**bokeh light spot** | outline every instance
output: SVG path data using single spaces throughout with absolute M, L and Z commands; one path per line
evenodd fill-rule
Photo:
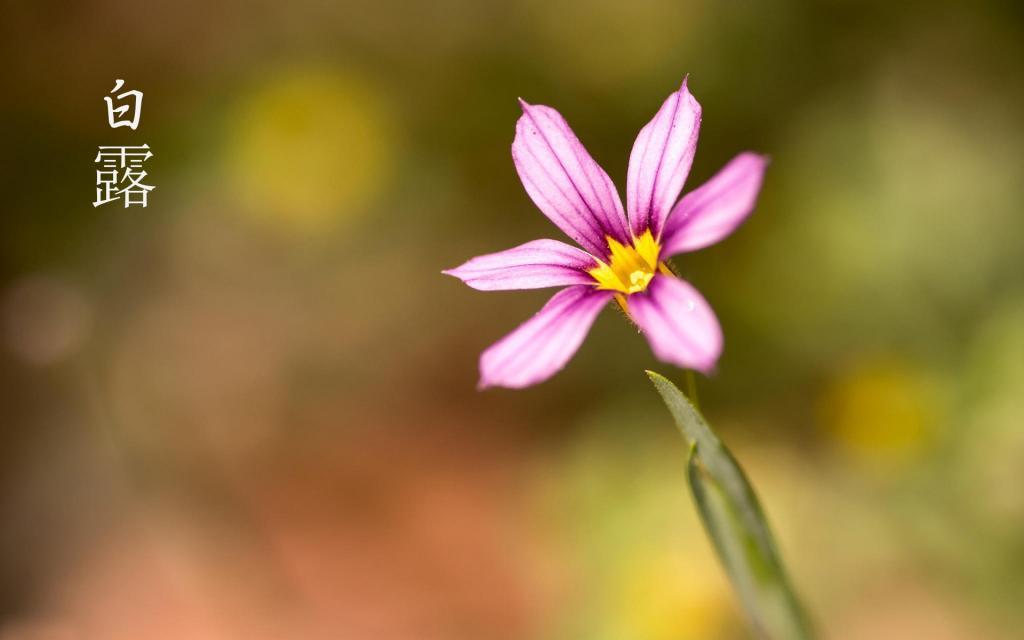
M 395 142 L 386 102 L 377 90 L 357 75 L 333 69 L 299 68 L 275 74 L 244 98 L 231 116 L 224 164 L 231 197 L 245 213 L 299 233 L 318 233 L 358 216 L 380 191 L 390 176 Z
M 934 436 L 940 413 L 935 383 L 927 373 L 895 358 L 879 357 L 861 361 L 843 373 L 824 394 L 820 406 L 821 422 L 843 451 L 858 461 L 886 466 L 907 462 L 922 453 Z
M 2 303 L 3 338 L 9 350 L 26 362 L 36 365 L 47 365 L 56 363 L 70 356 L 79 348 L 89 332 L 92 322 L 92 308 L 83 293 L 68 283 L 46 276 L 34 275 L 17 282 L 7 291 Z

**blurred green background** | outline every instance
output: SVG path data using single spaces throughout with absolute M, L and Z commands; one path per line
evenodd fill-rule
M 749 637 L 684 488 L 685 447 L 642 370 L 651 367 L 679 380 L 681 373 L 654 361 L 642 337 L 617 312 L 605 311 L 575 360 L 551 382 L 528 390 L 475 392 L 477 354 L 539 308 L 550 292 L 480 293 L 438 273 L 471 256 L 558 234 L 521 189 L 509 153 L 520 97 L 558 108 L 621 189 L 632 140 L 686 73 L 705 114 L 690 189 L 743 149 L 773 156 L 756 214 L 725 243 L 675 261 L 711 302 L 723 323 L 727 343 L 717 376 L 699 382 L 705 411 L 746 466 L 761 493 L 793 576 L 826 637 L 843 640 L 1021 638 L 1024 613 L 1024 13 L 1016 2 L 619 2 L 443 0 L 416 2 L 182 0 L 173 2 L 4 3 L 0 42 L 5 80 L 0 106 L 5 143 L 0 248 L 0 632 L 2 640 L 146 639 L 603 640 L 731 639 Z M 97 145 L 151 144 L 149 208 L 92 207 Z M 102 100 L 118 77 L 145 93 L 140 130 L 109 129 Z

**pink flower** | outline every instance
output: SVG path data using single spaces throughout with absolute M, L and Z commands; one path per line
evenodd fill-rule
M 590 156 L 561 115 L 553 108 L 521 102 L 522 110 L 511 151 L 517 171 L 531 199 L 555 225 L 580 245 L 581 249 L 553 239 L 536 240 L 502 252 L 480 256 L 446 272 L 478 290 L 502 290 L 562 287 L 538 313 L 485 351 L 480 358 L 480 387 L 499 386 L 519 388 L 542 382 L 562 369 L 579 347 L 602 308 L 613 298 L 639 327 L 659 360 L 709 373 L 721 354 L 723 338 L 719 323 L 708 303 L 695 288 L 675 275 L 664 261 L 672 256 L 710 246 L 730 234 L 753 210 L 768 160 L 748 151 L 737 156 L 706 183 L 676 202 L 694 160 L 702 109 L 688 90 L 685 78 L 679 90 L 669 96 L 652 120 L 640 131 L 632 150 L 628 168 L 625 212 L 615 187 L 607 174 Z

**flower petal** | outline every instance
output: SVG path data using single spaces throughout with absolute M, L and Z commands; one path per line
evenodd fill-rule
M 586 272 L 597 266 L 596 260 L 585 251 L 556 240 L 544 239 L 533 241 L 505 251 L 479 256 L 471 259 L 459 267 L 441 272 L 460 279 L 473 289 L 486 290 L 530 289 L 581 284 L 593 284 L 595 279 Z
M 721 352 L 723 339 L 721 329 L 713 310 L 700 293 L 687 282 L 672 276 L 656 275 L 644 292 L 631 295 L 627 303 L 628 313 L 645 335 L 656 357 L 663 361 L 708 373 L 713 369 Z
M 539 312 L 505 337 L 490 347 L 481 355 L 479 388 L 497 386 L 520 388 L 542 382 L 562 369 L 579 347 L 600 311 L 612 296 L 612 292 L 598 290 L 586 284 L 566 288 L 555 294 Z
M 669 96 L 653 119 L 640 131 L 631 152 L 627 177 L 627 208 L 633 235 L 639 236 L 648 229 L 658 238 L 668 213 L 678 198 L 690 169 L 696 149 L 701 117 L 701 107 L 690 93 L 685 78 L 680 89 Z
M 766 157 L 750 152 L 745 152 L 738 155 L 702 186 L 684 196 L 672 211 L 665 225 L 662 242 L 664 255 L 669 256 L 702 248 L 717 243 L 737 228 L 754 209 L 768 161 Z
M 517 123 L 516 134 L 512 147 L 514 163 L 526 190 L 534 202 L 549 219 L 570 237 L 596 256 L 604 257 L 609 252 L 605 236 L 610 236 L 623 243 L 629 241 L 628 225 L 619 196 L 606 172 L 593 160 L 561 115 L 550 107 L 528 104 L 520 100 L 524 112 Z

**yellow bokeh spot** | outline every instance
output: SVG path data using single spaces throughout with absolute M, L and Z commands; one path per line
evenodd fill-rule
M 599 266 L 589 271 L 590 275 L 597 281 L 598 288 L 628 294 L 640 292 L 645 290 L 659 267 L 660 246 L 649 230 L 639 237 L 633 239 L 633 244 L 627 246 L 610 237 L 606 238 L 610 251 L 609 262 L 599 261 Z
M 723 588 L 723 582 L 714 574 L 719 568 L 712 562 L 706 562 L 707 558 L 681 557 L 675 554 L 646 551 L 635 554 L 625 566 L 621 575 L 617 576 L 618 591 L 614 600 L 614 616 L 628 636 L 653 640 L 671 640 L 714 637 L 724 626 L 729 615 L 728 594 Z
M 822 422 L 844 451 L 860 461 L 879 463 L 897 463 L 907 461 L 921 452 L 933 437 L 940 414 L 937 403 L 939 395 L 930 376 L 906 363 L 890 358 L 881 358 L 860 363 L 847 372 L 823 396 L 820 408 Z
M 394 143 L 386 106 L 380 95 L 359 77 L 333 69 L 301 68 L 278 73 L 255 89 L 231 115 L 225 157 L 225 171 L 230 192 L 242 212 L 302 233 L 322 231 L 361 213 L 389 179 Z

